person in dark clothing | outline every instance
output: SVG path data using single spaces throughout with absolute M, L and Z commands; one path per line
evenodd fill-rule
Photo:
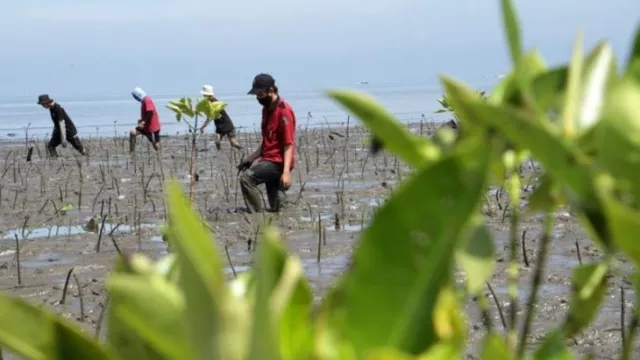
M 220 118 L 216 119 L 207 119 L 200 129 L 200 133 L 204 133 L 205 128 L 213 121 L 216 129 L 215 142 L 217 150 L 221 150 L 221 141 L 226 136 L 230 142 L 231 146 L 237 149 L 244 149 L 237 140 L 234 125 L 226 110 L 222 110 Z M 213 87 L 210 85 L 204 85 L 201 90 L 201 94 L 212 102 L 218 101 L 213 91 Z
M 257 100 L 262 106 L 262 121 L 261 125 L 262 139 L 262 144 L 256 151 L 244 158 L 238 166 L 238 170 L 241 171 L 240 182 L 243 197 L 249 211 L 253 213 L 261 211 L 263 202 L 258 186 L 265 183 L 268 201 L 272 212 L 279 212 L 283 204 L 285 191 L 289 189 L 291 182 L 291 172 L 295 165 L 295 139 L 296 119 L 294 111 L 288 103 L 279 96 L 275 81 L 271 75 L 265 74 L 259 74 L 254 79 L 252 88 L 248 94 L 255 95 Z M 258 162 L 253 162 L 260 158 Z
M 48 94 L 39 95 L 37 104 L 49 110 L 54 127 L 51 138 L 47 145 L 48 153 L 53 157 L 58 157 L 56 149 L 59 145 L 66 147 L 68 142 L 79 152 L 83 155 L 87 155 L 87 151 L 80 140 L 75 125 L 63 107 L 50 98 Z

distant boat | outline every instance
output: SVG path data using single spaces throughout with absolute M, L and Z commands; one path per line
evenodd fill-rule
M 359 83 L 364 85 L 370 83 L 367 81 L 362 81 Z

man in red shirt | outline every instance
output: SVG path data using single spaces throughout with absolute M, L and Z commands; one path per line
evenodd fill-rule
M 141 88 L 137 87 L 132 91 L 132 96 L 141 103 L 141 115 L 137 127 L 130 131 L 130 152 L 133 153 L 135 149 L 136 137 L 138 135 L 143 135 L 148 138 L 155 150 L 158 151 L 160 147 L 160 134 L 161 126 L 156 108 L 154 103 L 150 96 L 148 96 Z
M 262 121 L 261 125 L 262 139 L 262 144 L 256 151 L 244 158 L 238 168 L 241 172 L 240 183 L 244 200 L 250 212 L 261 212 L 263 202 L 258 186 L 264 182 L 271 211 L 276 212 L 280 211 L 284 198 L 284 191 L 288 190 L 291 184 L 291 173 L 295 164 L 295 136 L 296 122 L 295 113 L 288 103 L 278 95 L 278 89 L 272 76 L 268 74 L 261 73 L 254 78 L 252 89 L 247 94 L 255 95 L 257 100 L 262 106 Z

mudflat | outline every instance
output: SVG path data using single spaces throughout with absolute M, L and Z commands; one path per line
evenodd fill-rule
M 100 331 L 100 316 L 106 297 L 104 282 L 119 253 L 142 252 L 155 259 L 167 253 L 167 246 L 162 240 L 160 227 L 164 219 L 163 182 L 173 177 L 182 182 L 188 192 L 191 148 L 188 134 L 162 137 L 162 149 L 159 157 L 142 136 L 138 138 L 135 156 L 128 153 L 128 137 L 82 139 L 91 153 L 85 158 L 70 147 L 58 150 L 61 158 L 51 159 L 45 156 L 45 139 L 0 142 L 0 289 L 48 307 L 66 317 L 74 319 L 90 332 Z M 374 157 L 369 154 L 367 143 L 368 133 L 360 127 L 345 123 L 332 128 L 298 129 L 297 165 L 293 173 L 293 184 L 287 195 L 287 207 L 279 214 L 267 214 L 280 231 L 289 250 L 301 258 L 318 301 L 348 266 L 353 246 L 374 212 L 400 182 L 410 174 L 410 170 L 395 157 L 383 152 Z M 228 262 L 226 269 L 229 278 L 250 268 L 259 231 L 258 216 L 245 213 L 235 168 L 244 154 L 223 141 L 223 150 L 217 151 L 210 135 L 202 135 L 197 140 L 197 181 L 195 185 L 195 202 L 215 234 L 215 240 Z M 581 262 L 587 263 L 601 257 L 601 252 L 589 239 L 573 214 L 564 209 L 557 211 L 553 240 L 529 343 L 534 346 L 546 332 L 562 322 L 568 310 L 572 268 Z M 609 278 L 610 288 L 602 310 L 590 328 L 568 343 L 577 356 L 592 354 L 601 359 L 615 359 L 621 347 L 621 295 L 624 290 L 624 307 L 629 315 L 636 296 L 627 278 L 633 266 L 620 259 Z M 502 326 L 496 302 L 507 312 L 508 305 L 506 269 L 508 261 L 509 212 L 505 210 L 507 196 L 499 189 L 488 189 L 484 211 L 497 245 L 497 268 L 490 283 L 495 296 L 488 289 L 484 292 L 491 305 L 494 327 Z M 520 250 L 519 314 L 523 313 L 536 260 L 537 243 L 542 233 L 542 217 L 535 214 L 523 215 L 519 230 Z M 472 301 L 465 305 L 469 321 L 469 358 L 477 358 L 484 329 L 477 305 Z M 525 182 L 523 208 L 541 170 L 532 162 L 523 166 Z M 242 131 L 237 137 L 248 152 L 259 146 L 259 133 Z M 410 124 L 410 130 L 425 137 L 433 134 L 436 124 Z M 26 161 L 29 146 L 34 146 L 32 160 Z M 462 284 L 463 274 L 457 273 L 457 279 Z M 635 354 L 640 354 L 640 347 L 635 346 Z

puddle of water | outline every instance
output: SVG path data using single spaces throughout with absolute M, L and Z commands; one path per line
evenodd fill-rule
M 359 224 L 355 225 L 349 224 L 345 225 L 341 225 L 341 228 L 338 230 L 335 229 L 335 226 L 329 226 L 325 227 L 325 230 L 330 231 L 334 231 L 355 232 L 359 232 L 363 230 L 367 225 L 365 222 L 364 227 L 363 226 Z
M 7 256 L 14 255 L 16 251 L 14 250 L 6 250 L 1 252 L 0 251 L 0 256 Z
M 307 278 L 315 288 L 314 282 L 321 282 L 326 279 L 334 276 L 342 271 L 347 267 L 349 260 L 349 255 L 347 254 L 338 255 L 329 257 L 322 257 L 320 263 L 317 263 L 315 258 L 313 259 L 309 258 L 301 260 Z M 252 268 L 247 265 L 235 265 L 234 268 L 237 274 L 238 274 L 248 271 Z M 232 267 L 226 267 L 224 270 L 226 274 L 232 274 L 233 272 Z
M 303 216 L 299 217 L 299 219 L 300 221 L 307 222 L 317 221 L 318 217 L 316 216 L 314 216 L 313 220 L 311 217 L 307 216 Z M 335 215 L 333 214 L 324 214 L 326 215 L 321 215 L 320 218 L 324 221 L 326 221 L 333 220 Z
M 21 266 L 27 268 L 38 268 L 56 265 L 63 265 L 72 264 L 75 259 L 74 257 L 66 256 L 56 253 L 51 253 L 47 252 L 40 254 L 34 258 L 27 259 L 20 262 Z
M 382 187 L 382 181 L 344 181 L 344 188 L 350 190 L 362 189 L 366 189 L 376 187 Z M 342 188 L 342 182 L 338 183 L 337 181 L 317 181 L 315 182 L 306 182 L 306 188 L 310 189 L 317 188 Z M 389 180 L 385 182 L 388 184 L 393 184 L 396 182 L 393 180 Z
M 57 236 L 70 236 L 79 234 L 90 233 L 82 225 L 55 225 L 57 226 L 35 228 L 33 229 L 28 229 L 25 231 L 26 239 L 31 240 L 32 239 L 56 237 Z M 106 223 L 104 227 L 104 233 L 110 233 L 117 226 L 116 233 L 126 233 L 134 231 L 136 229 L 128 225 L 119 225 Z M 13 229 L 15 230 L 8 231 L 2 239 L 5 240 L 14 240 L 16 235 L 17 235 L 19 239 L 25 239 L 23 236 L 23 229 Z M 154 228 L 158 226 L 155 224 L 141 224 L 140 228 Z

